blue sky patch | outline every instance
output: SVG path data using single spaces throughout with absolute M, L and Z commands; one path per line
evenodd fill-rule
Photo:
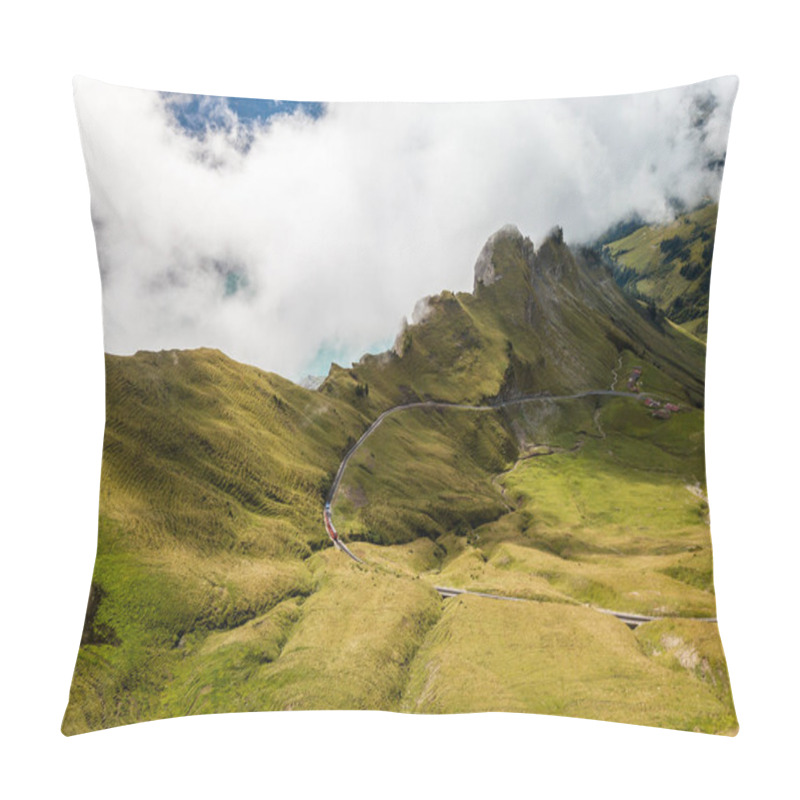
M 266 124 L 274 115 L 289 114 L 299 111 L 315 120 L 325 113 L 325 105 L 319 102 L 287 101 L 166 93 L 162 93 L 161 97 L 174 119 L 185 133 L 194 136 L 201 136 L 208 128 L 228 128 L 230 123 L 225 112 L 229 110 L 234 112 L 240 123 L 251 126 Z

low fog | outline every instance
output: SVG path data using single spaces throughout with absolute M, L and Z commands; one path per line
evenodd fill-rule
M 486 239 L 503 224 L 514 224 L 537 244 L 555 224 L 562 226 L 568 243 L 586 242 L 633 213 L 649 221 L 668 221 L 677 203 L 689 207 L 718 194 L 736 79 L 726 78 L 664 92 L 582 100 L 456 104 L 328 104 L 317 119 L 298 108 L 263 119 L 240 119 L 223 98 L 197 104 L 207 111 L 207 125 L 191 132 L 178 124 L 174 108 L 181 98 L 75 79 L 75 96 L 89 179 L 103 288 L 106 351 L 119 354 L 173 348 L 216 347 L 233 358 L 298 380 L 311 371 L 327 371 L 326 354 L 347 365 L 368 350 L 389 345 L 420 298 L 445 289 L 471 291 L 475 261 Z

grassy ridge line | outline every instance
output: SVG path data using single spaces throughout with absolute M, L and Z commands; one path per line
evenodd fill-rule
M 325 541 L 309 523 L 316 517 L 339 458 L 365 423 L 359 413 L 345 404 L 297 386 L 281 378 L 232 361 L 216 351 L 199 350 L 107 358 L 107 419 L 101 490 L 101 508 L 105 514 L 125 527 L 127 542 L 154 547 L 178 539 L 206 552 L 234 549 L 278 555 L 285 549 L 318 547 Z
M 408 679 L 408 669 L 427 632 L 442 613 L 437 593 L 419 581 L 410 581 L 388 571 L 362 568 L 330 549 L 314 555 L 308 564 L 314 576 L 315 590 L 308 598 L 283 610 L 279 607 L 265 618 L 248 624 L 244 629 L 212 635 L 182 661 L 164 697 L 164 714 L 192 714 L 225 712 L 233 710 L 368 709 L 396 710 Z M 282 615 L 276 622 L 272 618 L 276 612 Z

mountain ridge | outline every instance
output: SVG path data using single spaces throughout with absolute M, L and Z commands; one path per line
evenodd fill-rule
M 460 402 L 483 402 L 495 397 L 549 391 L 561 394 L 603 386 L 621 351 L 627 349 L 664 372 L 694 405 L 703 405 L 704 354 L 665 324 L 665 320 L 625 295 L 600 257 L 589 248 L 571 249 L 564 241 L 562 229 L 555 227 L 538 248 L 514 226 L 505 226 L 490 236 L 476 260 L 473 293 L 444 292 L 428 298 L 425 319 L 405 326 L 392 350 L 376 355 L 365 355 L 349 369 L 334 365 L 319 390 L 343 398 L 368 388 L 374 413 L 396 403 L 432 399 Z

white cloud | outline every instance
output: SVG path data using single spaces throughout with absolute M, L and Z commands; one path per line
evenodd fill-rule
M 419 299 L 446 289 L 471 290 L 473 262 L 490 233 L 511 222 L 537 242 L 557 223 L 571 242 L 585 240 L 634 211 L 651 220 L 668 217 L 670 196 L 691 204 L 718 192 L 719 174 L 704 168 L 707 161 L 723 155 L 736 83 L 735 78 L 651 94 L 581 100 L 460 104 L 333 104 L 317 121 L 300 114 L 273 117 L 270 124 L 246 132 L 227 107 L 208 101 L 216 120 L 227 121 L 200 139 L 181 134 L 160 95 L 77 79 L 76 101 L 87 164 L 103 279 L 106 349 L 114 354 L 161 348 L 215 346 L 235 358 L 296 379 L 303 375 L 320 349 L 340 349 L 355 359 L 377 341 L 390 342 Z M 702 127 L 692 127 L 699 97 L 714 93 L 718 103 Z

